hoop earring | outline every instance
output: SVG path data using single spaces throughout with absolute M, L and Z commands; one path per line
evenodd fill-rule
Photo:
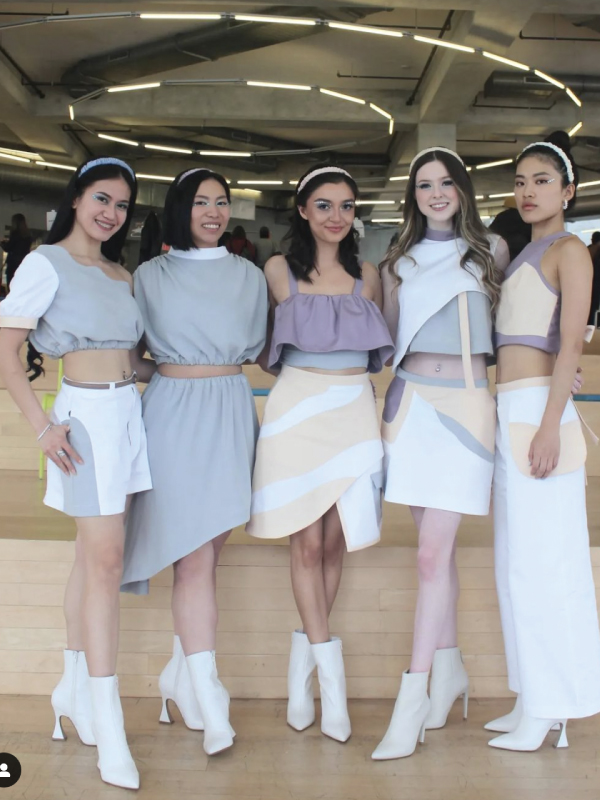
M 567 211 L 569 203 L 566 199 L 564 200 L 563 201 L 563 210 Z

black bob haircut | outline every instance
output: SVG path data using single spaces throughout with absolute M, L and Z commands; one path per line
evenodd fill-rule
M 200 168 L 196 170 L 186 170 L 179 174 L 170 186 L 167 193 L 163 215 L 163 233 L 164 243 L 179 250 L 187 251 L 196 247 L 191 231 L 191 215 L 194 198 L 201 183 L 210 179 L 217 181 L 223 188 L 228 201 L 231 201 L 230 189 L 224 177 L 220 174 L 207 169 Z
M 81 164 L 68 183 L 53 224 L 45 240 L 45 244 L 54 244 L 63 240 L 70 234 L 74 224 L 76 211 L 73 207 L 74 201 L 83 194 L 87 188 L 98 181 L 121 178 L 126 182 L 131 192 L 127 214 L 125 222 L 112 237 L 101 245 L 102 255 L 108 260 L 117 263 L 126 239 L 134 212 L 137 194 L 137 182 L 129 170 L 124 166 L 113 163 L 100 163 L 90 167 L 81 174 L 82 170 L 90 163 L 101 159 L 95 158 Z

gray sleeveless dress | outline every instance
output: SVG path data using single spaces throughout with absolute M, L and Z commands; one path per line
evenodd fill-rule
M 246 523 L 250 516 L 251 482 L 258 423 L 251 389 L 244 374 L 206 378 L 170 378 L 155 374 L 143 395 L 143 413 L 147 434 L 149 459 L 154 489 L 135 495 L 128 518 L 122 590 L 139 594 L 148 593 L 148 579 L 230 528 Z M 184 251 L 172 250 L 141 265 L 134 275 L 134 293 L 143 315 L 147 348 L 159 364 L 198 365 L 240 365 L 247 360 L 255 360 L 265 345 L 268 304 L 266 282 L 262 271 L 250 262 L 221 248 Z

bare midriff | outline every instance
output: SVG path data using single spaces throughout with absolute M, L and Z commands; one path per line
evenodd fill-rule
M 364 374 L 368 371 L 363 367 L 354 368 L 350 368 L 338 370 L 327 370 L 318 368 L 306 367 L 294 367 L 305 371 L 320 374 L 325 374 L 343 376 Z
M 552 376 L 555 364 L 556 356 L 526 345 L 506 345 L 498 348 L 497 358 L 496 383 L 506 383 L 527 378 Z
M 130 377 L 133 371 L 131 366 L 130 351 L 126 349 L 100 349 L 96 350 L 82 350 L 68 353 L 63 357 L 64 375 L 72 381 L 97 383 L 104 382 L 118 382 Z
M 420 376 L 440 379 L 461 380 L 465 378 L 462 357 L 458 355 L 427 353 L 413 353 L 406 356 L 403 360 L 401 366 L 403 370 Z M 475 380 L 487 380 L 487 368 L 485 354 L 471 355 L 473 374 Z
M 179 365 L 163 363 L 159 365 L 158 370 L 159 374 L 165 377 L 185 379 L 186 378 L 205 378 L 235 375 L 239 374 L 243 371 L 240 365 Z

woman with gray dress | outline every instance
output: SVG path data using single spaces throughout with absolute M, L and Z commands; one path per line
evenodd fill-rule
M 128 517 L 122 590 L 140 594 L 148 592 L 148 579 L 170 565 L 175 566 L 172 605 L 175 634 L 173 656 L 158 680 L 163 702 L 161 722 L 170 722 L 168 700 L 176 703 L 188 728 L 204 731 L 204 750 L 210 755 L 232 746 L 234 734 L 228 720 L 229 696 L 217 677 L 215 658 L 217 615 L 215 572 L 221 548 L 233 527 L 246 523 L 250 517 L 251 483 L 258 423 L 251 389 L 240 365 L 255 360 L 265 345 L 268 301 L 265 276 L 253 263 L 217 245 L 230 219 L 230 190 L 223 176 L 198 167 L 179 174 L 168 191 L 164 215 L 164 239 L 172 250 L 141 265 L 134 275 L 134 292 L 144 320 L 146 345 L 159 367 L 142 398 L 153 490 L 140 493 Z

